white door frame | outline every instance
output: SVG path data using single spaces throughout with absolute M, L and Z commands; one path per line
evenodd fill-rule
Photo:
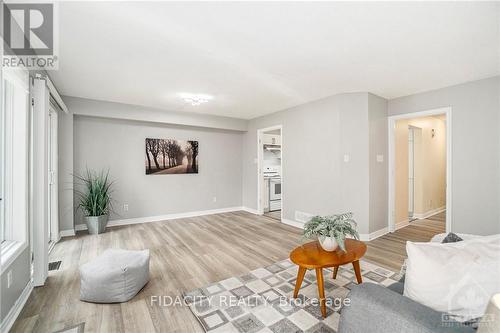
M 262 189 L 263 169 L 262 171 L 263 159 L 263 134 L 266 132 L 279 129 L 281 137 L 281 206 L 281 222 L 283 222 L 283 205 L 284 201 L 283 180 L 283 132 L 283 127 L 281 124 L 269 127 L 263 128 L 257 130 L 257 213 L 261 215 L 265 212 L 264 211 L 262 200 L 263 196 Z
M 34 101 L 32 121 L 32 185 L 31 195 L 32 207 L 31 222 L 33 226 L 33 282 L 34 286 L 43 286 L 48 276 L 48 238 L 47 221 L 49 217 L 48 212 L 48 164 L 48 148 L 49 140 L 48 136 L 49 118 L 49 93 L 44 79 L 34 79 L 32 97 Z
M 59 229 L 58 196 L 59 198 L 58 189 L 58 116 L 57 112 L 50 102 L 49 111 L 49 144 L 48 142 L 49 154 L 48 158 L 49 162 L 48 170 L 49 172 L 48 178 L 49 176 L 49 219 L 50 239 L 51 244 L 49 247 L 49 252 L 59 240 Z
M 452 107 L 444 107 L 440 108 L 434 109 L 411 113 L 389 116 L 388 119 L 389 165 L 388 176 L 389 181 L 388 216 L 388 228 L 389 232 L 395 232 L 395 144 L 395 124 L 397 120 L 430 116 L 442 114 L 446 114 L 446 231 L 447 233 L 452 231 L 452 162 Z

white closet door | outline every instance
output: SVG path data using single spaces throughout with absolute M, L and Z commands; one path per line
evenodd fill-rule
M 51 105 L 49 109 L 49 144 L 48 146 L 49 150 L 48 154 L 49 168 L 48 166 L 49 174 L 49 217 L 47 221 L 48 240 L 54 242 L 58 240 L 58 225 L 59 221 L 58 204 L 58 115 L 56 110 Z
M 409 127 L 408 136 L 408 215 L 409 219 L 412 219 L 414 214 L 414 200 L 415 202 L 414 195 L 415 189 L 414 166 L 414 145 L 415 141 L 414 128 Z

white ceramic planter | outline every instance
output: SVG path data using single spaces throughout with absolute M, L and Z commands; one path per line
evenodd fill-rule
M 85 222 L 86 222 L 89 234 L 98 234 L 103 233 L 105 232 L 108 220 L 108 215 L 102 215 L 100 216 L 88 216 L 84 217 Z
M 321 236 L 317 238 L 322 248 L 326 251 L 331 252 L 335 251 L 338 247 L 338 244 L 334 237 L 323 237 Z

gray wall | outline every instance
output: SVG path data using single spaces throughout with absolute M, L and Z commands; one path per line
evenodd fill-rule
M 13 262 L 9 267 L 0 277 L 1 298 L 0 311 L 0 317 L 2 322 L 18 299 L 30 280 L 30 250 L 29 245 Z M 7 289 L 7 273 L 12 270 L 12 285 Z
M 372 94 L 368 94 L 369 139 L 369 219 L 370 223 L 369 228 L 369 233 L 388 227 L 388 132 L 387 109 L 387 100 Z M 378 163 L 377 159 L 377 155 L 382 155 L 383 161 Z
M 283 128 L 282 136 L 283 144 L 282 160 L 283 176 L 283 207 L 285 219 L 294 220 L 296 211 L 314 214 L 330 214 L 353 210 L 361 233 L 368 233 L 369 205 L 369 194 L 368 183 L 369 173 L 368 160 L 369 156 L 368 93 L 353 93 L 337 95 L 251 120 L 248 125 L 248 132 L 244 135 L 243 148 L 243 205 L 253 209 L 257 209 L 257 136 L 258 129 L 281 124 Z M 344 164 L 343 159 L 344 154 L 350 154 L 350 162 Z
M 458 232 L 480 234 L 487 234 L 500 233 L 500 142 L 499 138 L 500 96 L 500 76 L 491 78 L 390 100 L 388 104 L 388 115 L 394 115 L 452 106 L 452 205 L 447 208 L 452 210 L 452 230 Z
M 157 124 L 131 121 L 75 116 L 74 121 L 74 172 L 81 175 L 87 167 L 94 170 L 109 169 L 112 179 L 116 181 L 113 196 L 116 213 L 111 216 L 112 220 L 117 219 L 136 218 L 240 206 L 242 189 L 241 184 L 242 174 L 241 157 L 242 134 L 239 132 Z M 170 138 L 186 140 L 198 140 L 200 145 L 199 160 L 199 174 L 169 175 L 145 175 L 145 141 L 146 137 L 155 138 Z M 123 211 L 123 204 L 129 204 L 129 212 Z M 78 215 L 75 219 L 75 224 L 83 223 Z M 212 202 L 215 196 L 217 202 Z

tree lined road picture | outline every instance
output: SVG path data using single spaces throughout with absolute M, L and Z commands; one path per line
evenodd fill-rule
M 198 141 L 190 141 L 167 139 L 160 139 L 146 138 L 145 145 L 146 158 L 145 160 L 146 174 L 177 174 L 198 173 Z

